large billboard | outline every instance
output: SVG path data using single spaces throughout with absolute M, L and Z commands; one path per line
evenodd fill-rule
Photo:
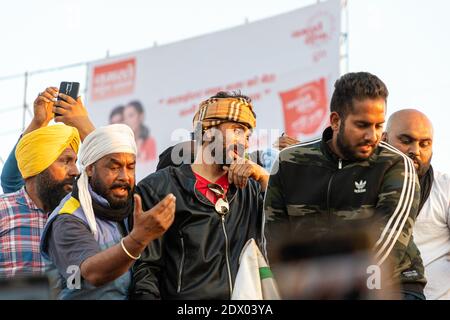
M 199 102 L 221 91 L 239 91 L 251 97 L 257 117 L 257 129 L 254 134 L 253 147 L 264 148 L 273 142 L 273 136 L 282 132 L 305 141 L 317 137 L 328 123 L 329 103 L 334 82 L 339 76 L 340 1 L 331 0 L 274 17 L 183 41 L 94 62 L 89 65 L 87 106 L 92 119 L 98 127 L 113 122 L 125 122 L 134 130 L 139 148 L 137 179 L 141 178 L 155 170 L 159 153 L 175 143 L 189 138 L 188 132 L 192 130 L 192 119 Z

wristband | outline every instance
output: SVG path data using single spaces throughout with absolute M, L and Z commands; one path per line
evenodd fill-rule
M 124 242 L 124 238 L 122 238 L 120 242 L 122 247 L 122 248 L 127 255 L 132 259 L 134 260 L 138 260 L 141 256 L 141 255 L 140 253 L 138 257 L 136 257 L 130 254 L 126 248 L 125 247 Z

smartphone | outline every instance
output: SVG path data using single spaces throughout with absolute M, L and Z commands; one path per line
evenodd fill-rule
M 78 98 L 79 88 L 80 84 L 77 82 L 61 82 L 59 89 L 59 93 L 62 93 L 67 95 L 71 97 L 76 100 Z M 58 100 L 63 100 L 62 98 L 58 96 L 57 99 Z M 55 112 L 55 117 L 58 116 L 60 116 L 60 114 L 56 113 Z

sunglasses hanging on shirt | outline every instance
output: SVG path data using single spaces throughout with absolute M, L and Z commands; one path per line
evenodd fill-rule
M 229 211 L 229 205 L 227 200 L 225 196 L 225 192 L 223 188 L 219 184 L 211 183 L 209 184 L 208 185 L 208 189 L 212 191 L 217 197 L 218 199 L 215 204 L 215 209 L 221 216 L 226 215 Z

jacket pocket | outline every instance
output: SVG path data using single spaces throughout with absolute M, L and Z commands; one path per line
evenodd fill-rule
M 179 267 L 178 275 L 177 288 L 177 293 L 179 293 L 181 292 L 182 280 L 182 276 L 184 264 L 185 256 L 185 248 L 183 235 L 180 230 L 179 235 L 180 233 L 181 247 L 182 252 L 181 259 Z

